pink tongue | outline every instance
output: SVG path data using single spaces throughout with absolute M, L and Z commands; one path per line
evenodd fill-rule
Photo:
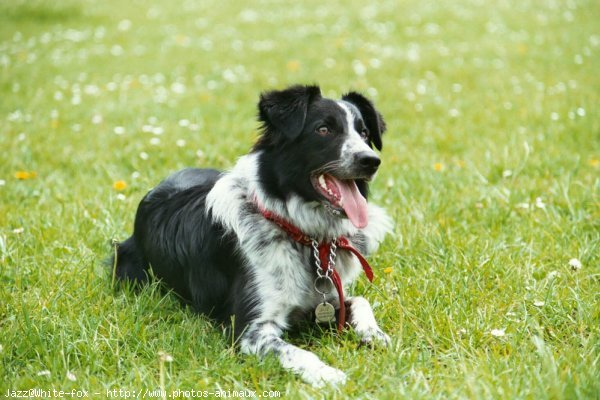
M 332 177 L 330 177 L 335 183 L 341 195 L 342 201 L 341 199 L 342 206 L 353 225 L 358 228 L 364 228 L 368 223 L 368 209 L 366 200 L 359 191 L 354 180 L 346 180 L 342 181 Z

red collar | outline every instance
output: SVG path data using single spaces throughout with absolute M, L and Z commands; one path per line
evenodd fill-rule
M 330 256 L 332 243 L 336 244 L 337 248 L 349 251 L 355 255 L 359 261 L 367 278 L 372 282 L 373 280 L 373 273 L 372 269 L 367 261 L 357 249 L 352 246 L 350 242 L 346 237 L 341 236 L 331 242 L 322 242 L 318 244 L 319 258 L 321 262 L 321 267 L 325 272 L 328 267 L 329 256 Z M 267 219 L 275 223 L 289 235 L 293 240 L 306 246 L 311 246 L 312 242 L 312 238 L 300 230 L 300 229 L 278 215 L 264 208 L 260 202 L 255 197 L 255 204 L 262 215 Z M 338 323 L 338 330 L 342 330 L 345 324 L 345 309 L 343 289 L 340 276 L 334 268 L 331 278 L 338 294 L 340 305 Z

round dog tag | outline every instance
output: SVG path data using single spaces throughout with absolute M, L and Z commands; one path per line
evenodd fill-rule
M 326 302 L 318 304 L 315 310 L 316 322 L 319 323 L 329 323 L 335 321 L 335 310 L 332 304 Z

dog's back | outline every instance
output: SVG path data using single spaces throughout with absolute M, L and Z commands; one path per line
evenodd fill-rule
M 165 179 L 158 185 L 147 193 L 140 203 L 140 207 L 137 212 L 135 224 L 136 228 L 144 221 L 140 220 L 149 216 L 140 210 L 142 207 L 146 210 L 153 208 L 153 205 L 157 205 L 179 193 L 194 187 L 198 187 L 202 191 L 208 192 L 214 185 L 221 173 L 222 172 L 212 169 L 187 168 L 176 172 Z M 116 265 L 116 275 L 119 279 L 131 281 L 137 283 L 143 283 L 147 281 L 147 276 L 146 272 L 149 266 L 147 261 L 137 242 L 135 233 L 130 238 L 118 245 Z M 115 261 L 113 257 L 113 266 Z M 135 229 L 139 233 L 139 229 Z
M 189 168 L 172 174 L 149 192 L 142 200 L 136 214 L 134 232 L 131 237 L 117 245 L 115 275 L 120 280 L 143 284 L 148 281 L 148 270 L 152 264 L 153 274 L 201 312 L 215 316 L 214 304 L 219 303 L 229 283 L 223 273 L 218 267 L 229 261 L 230 251 L 220 252 L 220 254 L 204 254 L 212 249 L 220 249 L 219 243 L 227 240 L 225 233 L 211 222 L 205 211 L 205 198 L 221 175 L 220 170 Z M 206 271 L 207 287 L 195 293 L 191 291 L 188 283 L 190 271 Z M 191 268 L 187 263 L 194 259 L 203 264 L 203 268 Z M 204 232 L 213 232 L 205 236 Z M 202 243 L 207 245 L 197 246 Z

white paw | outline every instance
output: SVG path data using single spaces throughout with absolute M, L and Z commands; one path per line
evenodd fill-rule
M 356 332 L 361 338 L 361 343 L 372 346 L 377 345 L 382 345 L 388 348 L 391 344 L 391 338 L 379 328 L 370 328 L 363 331 Z
M 340 370 L 324 364 L 318 368 L 311 370 L 306 371 L 302 374 L 302 378 L 308 383 L 315 387 L 322 387 L 328 385 L 333 385 L 333 386 L 346 384 L 347 378 L 346 374 Z

